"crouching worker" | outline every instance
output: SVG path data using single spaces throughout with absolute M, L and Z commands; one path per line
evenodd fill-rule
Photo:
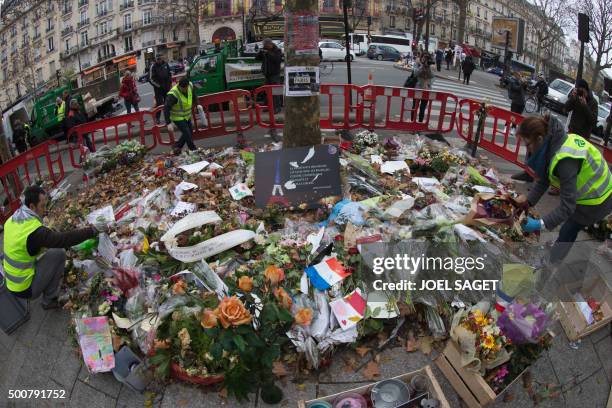
M 558 237 L 551 251 L 550 260 L 553 264 L 562 261 L 575 241 L 580 230 L 587 226 L 604 219 L 612 210 L 612 174 L 606 161 L 598 149 L 581 136 L 571 133 L 567 134 L 558 119 L 548 116 L 541 117 L 528 117 L 520 124 L 517 135 L 524 143 L 530 155 L 527 164 L 535 173 L 537 182 L 528 194 L 527 201 L 530 206 L 534 206 L 551 185 L 560 189 L 559 204 L 555 209 L 541 219 L 529 218 L 522 227 L 525 232 L 534 232 L 543 229 L 552 230 L 561 224 Z
M 25 198 L 23 204 L 4 224 L 4 236 L 3 243 L 4 255 L 3 264 L 6 286 L 15 296 L 26 299 L 35 299 L 42 295 L 42 308 L 46 310 L 59 307 L 58 298 L 61 279 L 64 273 L 66 256 L 65 249 L 78 244 L 97 235 L 99 231 L 93 226 L 86 228 L 62 233 L 51 230 L 43 225 L 43 218 L 46 212 L 47 196 L 46 192 L 39 186 L 31 186 L 26 189 L 24 193 Z

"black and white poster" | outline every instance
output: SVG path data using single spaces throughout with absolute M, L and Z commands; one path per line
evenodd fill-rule
M 334 145 L 316 145 L 318 146 L 283 149 L 267 152 L 255 153 L 255 200 L 257 208 L 264 208 L 271 205 L 279 205 L 283 207 L 299 206 L 309 208 L 320 206 L 320 200 L 328 196 L 341 196 L 341 184 L 339 158 L 339 148 Z
M 286 96 L 308 96 L 317 95 L 319 92 L 319 67 L 301 66 L 289 66 L 285 68 L 285 89 Z

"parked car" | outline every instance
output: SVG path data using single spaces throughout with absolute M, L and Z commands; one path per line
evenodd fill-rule
M 328 61 L 333 60 L 340 61 L 344 61 L 346 57 L 346 48 L 337 42 L 333 41 L 319 41 L 319 47 L 322 53 L 322 59 Z M 350 55 L 351 61 L 353 61 L 355 57 L 355 52 L 351 50 Z
M 170 71 L 171 71 L 173 75 L 175 75 L 179 73 L 184 72 L 185 68 L 185 66 L 182 62 L 178 62 L 174 61 L 169 63 Z
M 401 53 L 395 48 L 391 46 L 382 44 L 370 44 L 367 53 L 367 57 L 370 59 L 376 59 L 380 61 L 385 60 L 397 61 L 401 59 Z
M 565 81 L 561 79 L 557 78 L 551 82 L 548 86 L 548 93 L 544 97 L 544 104 L 553 110 L 559 112 L 563 112 L 564 106 L 567 101 L 568 96 L 574 87 L 572 83 Z
M 486 70 L 487 73 L 490 73 L 499 76 L 503 76 L 503 70 L 501 67 L 497 67 L 491 67 Z
M 602 137 L 603 135 L 604 130 L 606 126 L 606 120 L 608 117 L 610 113 L 610 109 L 605 105 L 599 105 L 598 108 L 598 116 L 596 130 L 595 128 L 594 132 L 597 136 Z

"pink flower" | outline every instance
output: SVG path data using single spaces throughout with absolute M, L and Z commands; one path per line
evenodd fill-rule
M 161 275 L 157 274 L 155 274 L 154 276 L 153 274 L 153 279 L 157 282 L 159 282 L 161 279 Z
M 107 295 L 106 300 L 110 302 L 115 302 L 119 300 L 119 297 L 116 295 L 110 295 L 112 296 L 108 296 Z

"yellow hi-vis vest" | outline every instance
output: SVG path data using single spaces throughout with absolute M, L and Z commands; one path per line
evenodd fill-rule
M 172 106 L 170 113 L 170 119 L 172 122 L 183 121 L 187 121 L 191 119 L 192 115 L 192 86 L 190 83 L 188 89 L 188 94 L 186 97 L 179 89 L 177 84 L 168 92 L 168 95 L 172 95 L 177 99 L 177 103 Z
M 65 117 L 66 103 L 67 102 L 63 101 L 62 102 L 58 108 L 57 113 L 57 121 L 59 122 L 63 121 L 64 117 Z
M 35 272 L 34 264 L 38 254 L 33 256 L 28 253 L 27 248 L 27 240 L 30 234 L 43 225 L 40 220 L 34 217 L 18 223 L 13 221 L 12 216 L 4 223 L 4 257 L 3 262 L 4 274 L 7 288 L 13 292 L 22 292 L 28 289 L 31 285 Z
M 558 188 L 560 183 L 559 178 L 554 175 L 554 170 L 560 160 L 567 158 L 579 159 L 582 162 L 580 170 L 577 176 L 577 198 L 576 203 L 580 205 L 598 205 L 605 201 L 612 193 L 612 174 L 606 161 L 599 150 L 585 139 L 577 134 L 569 134 L 561 147 L 553 156 L 549 170 L 549 180 L 551 185 Z

